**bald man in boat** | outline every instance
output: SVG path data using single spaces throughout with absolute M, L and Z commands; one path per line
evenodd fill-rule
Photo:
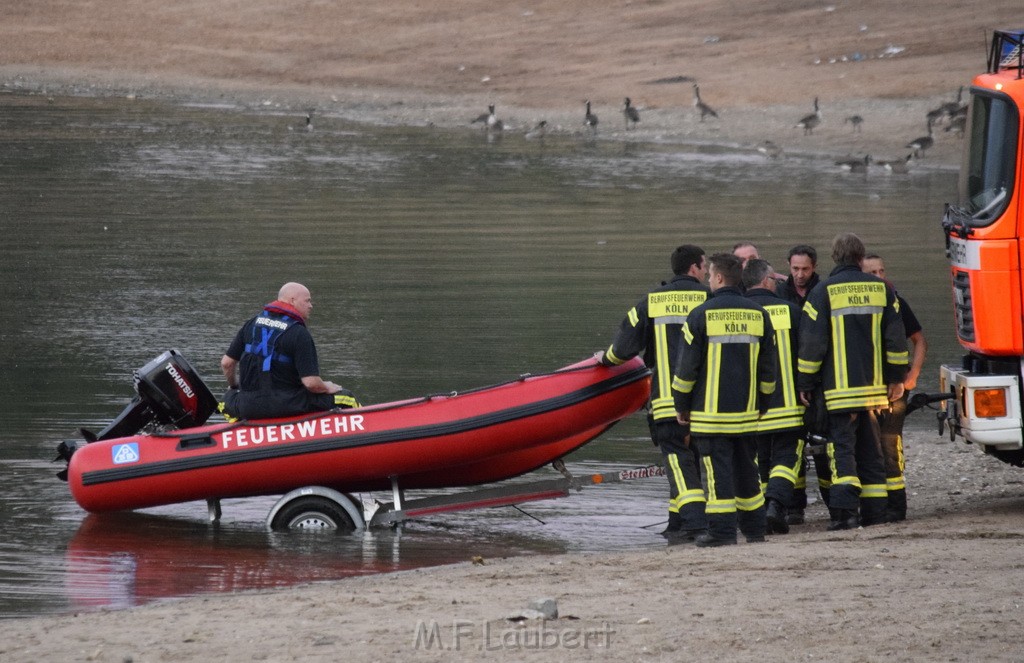
M 224 411 L 232 417 L 246 419 L 278 418 L 329 410 L 338 407 L 358 407 L 351 392 L 334 383 L 321 379 L 316 348 L 306 323 L 313 307 L 310 291 L 302 284 L 290 282 L 282 286 L 276 300 L 266 305 L 260 313 L 245 323 L 236 335 L 221 361 L 221 367 L 229 387 L 224 399 Z

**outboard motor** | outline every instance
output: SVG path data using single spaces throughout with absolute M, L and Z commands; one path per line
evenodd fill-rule
M 131 436 L 149 426 L 161 425 L 172 429 L 193 427 L 203 424 L 216 409 L 218 402 L 202 379 L 185 358 L 174 349 L 163 353 L 134 372 L 134 386 L 137 394 L 118 416 L 97 434 L 84 429 L 80 431 L 87 442 Z M 57 460 L 62 459 L 69 461 L 77 446 L 74 441 L 59 444 Z M 67 478 L 65 471 L 57 475 Z

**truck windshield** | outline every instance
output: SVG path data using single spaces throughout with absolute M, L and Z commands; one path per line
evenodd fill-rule
M 1019 117 L 1015 106 L 1008 97 L 976 91 L 972 96 L 972 104 L 969 116 L 968 149 L 965 153 L 960 175 L 959 193 L 965 219 L 968 225 L 978 227 L 990 225 L 1005 211 L 1011 197 L 1015 171 Z

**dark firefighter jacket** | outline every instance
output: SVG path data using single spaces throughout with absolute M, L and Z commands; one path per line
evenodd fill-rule
M 776 371 L 776 389 L 768 401 L 768 409 L 758 422 L 758 433 L 765 433 L 802 428 L 804 424 L 803 417 L 805 408 L 799 398 L 796 386 L 798 341 L 798 328 L 801 312 L 797 305 L 782 298 L 769 290 L 761 288 L 753 288 L 746 292 L 747 297 L 765 309 L 768 313 L 773 327 L 777 360 Z
M 842 265 L 835 268 L 827 279 L 818 285 L 809 295 L 802 311 L 798 365 L 798 390 L 810 393 L 819 382 L 823 387 L 826 406 L 829 412 L 849 412 L 888 406 L 887 385 L 904 381 L 908 363 L 907 345 L 898 302 L 893 291 L 880 278 L 862 272 L 855 265 Z
M 684 339 L 672 384 L 676 411 L 689 412 L 691 434 L 695 435 L 726 436 L 755 434 L 757 430 L 759 412 L 766 408 L 768 396 L 774 392 L 776 363 L 772 323 L 765 310 L 741 294 L 737 287 L 723 287 L 716 290 L 708 301 L 691 312 L 683 328 Z
M 643 351 L 645 363 L 653 372 L 651 399 L 652 416 L 656 420 L 676 420 L 671 388 L 672 372 L 678 353 L 682 326 L 690 312 L 707 299 L 710 290 L 695 278 L 687 275 L 679 275 L 649 293 L 628 312 L 612 344 L 601 359 L 607 366 L 620 364 Z

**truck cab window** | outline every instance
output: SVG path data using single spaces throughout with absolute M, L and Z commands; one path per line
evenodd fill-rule
M 974 94 L 970 116 L 969 148 L 966 152 L 960 180 L 960 198 L 973 226 L 986 226 L 993 222 L 1004 212 L 1011 197 L 1015 171 L 1019 125 L 1018 113 L 1013 103 L 1005 97 L 985 94 Z

